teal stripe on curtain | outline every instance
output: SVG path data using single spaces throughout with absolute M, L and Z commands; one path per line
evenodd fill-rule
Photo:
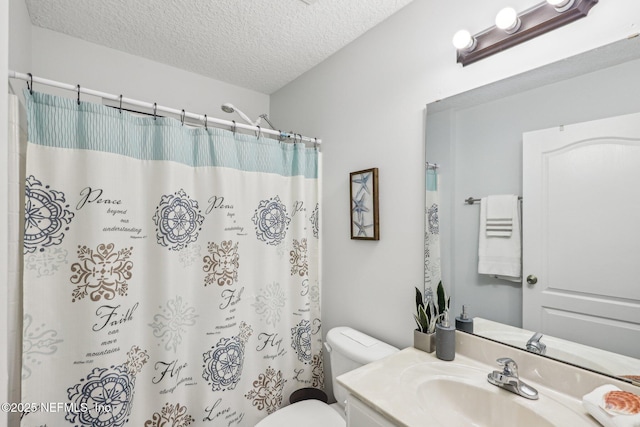
M 226 130 L 216 128 L 208 129 L 184 127 L 178 120 L 170 118 L 144 118 L 101 105 L 83 102 L 78 105 L 76 100 L 35 92 L 31 95 L 25 90 L 27 105 L 29 142 L 36 144 L 51 147 L 100 151 L 122 155 L 142 160 L 168 160 L 195 167 L 206 166 L 227 167 L 243 171 L 275 173 L 285 176 L 303 176 L 307 178 L 318 178 L 316 148 L 308 148 L 302 143 L 288 143 L 266 138 L 259 138 L 256 145 L 256 137 L 252 135 L 236 134 Z

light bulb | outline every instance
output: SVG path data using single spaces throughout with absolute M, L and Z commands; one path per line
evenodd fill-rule
M 521 22 L 518 16 L 516 10 L 510 7 L 508 7 L 499 11 L 496 16 L 495 23 L 497 27 L 503 30 L 509 34 L 513 34 L 520 28 Z
M 547 3 L 554 7 L 558 12 L 563 12 L 567 10 L 572 7 L 575 2 L 575 0 L 547 0 Z
M 463 29 L 455 33 L 452 41 L 457 50 L 471 51 L 475 48 L 476 42 L 475 38 L 472 37 L 469 31 Z

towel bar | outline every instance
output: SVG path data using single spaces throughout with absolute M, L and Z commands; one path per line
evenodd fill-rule
M 465 204 L 472 205 L 476 203 L 481 201 L 481 199 L 470 197 L 464 200 Z M 522 201 L 522 196 L 519 196 L 517 200 Z

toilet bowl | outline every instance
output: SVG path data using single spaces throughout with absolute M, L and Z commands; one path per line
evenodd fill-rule
M 398 349 L 374 338 L 348 327 L 337 327 L 330 330 L 327 334 L 325 346 L 328 353 L 331 367 L 333 390 L 337 402 L 330 405 L 319 400 L 313 399 L 304 400 L 293 403 L 269 415 L 254 427 L 346 427 L 346 416 L 344 410 L 344 404 L 347 397 L 347 391 L 337 383 L 336 377 L 371 362 L 381 359 L 398 351 Z
M 346 426 L 346 420 L 337 411 L 333 409 L 327 404 L 321 401 L 313 399 L 309 399 L 289 405 L 269 415 L 257 424 L 256 427 L 342 427 Z

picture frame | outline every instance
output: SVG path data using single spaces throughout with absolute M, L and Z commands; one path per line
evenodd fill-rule
M 379 240 L 379 211 L 378 188 L 378 168 L 370 168 L 350 173 L 349 183 L 350 187 L 350 238 L 356 240 Z

